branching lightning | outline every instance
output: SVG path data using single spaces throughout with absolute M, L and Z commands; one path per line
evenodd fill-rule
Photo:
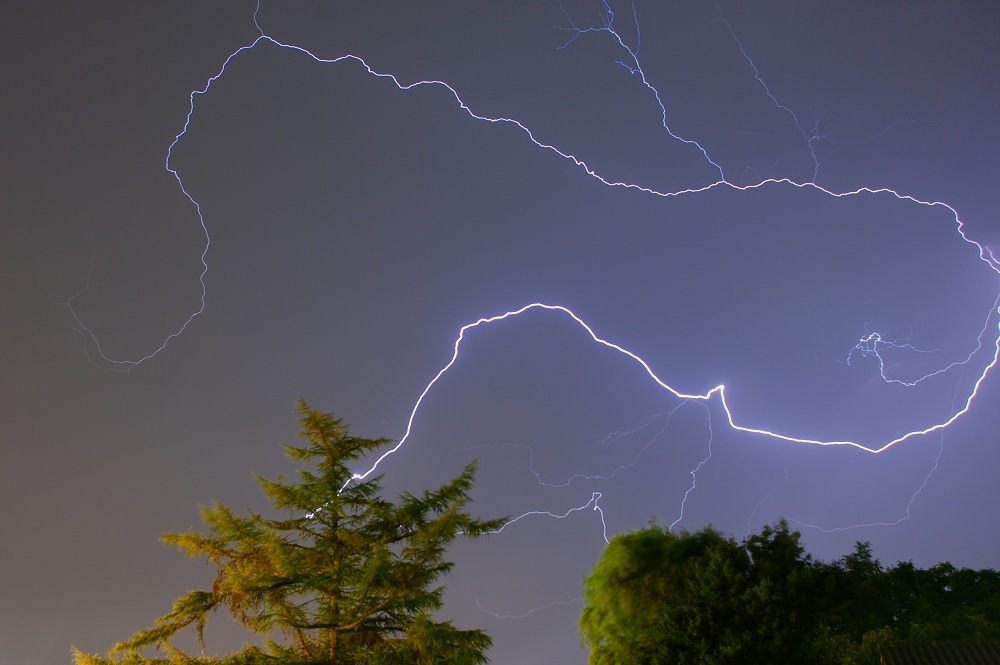
M 517 614 L 501 614 L 488 609 L 482 605 L 480 600 L 476 597 L 476 607 L 485 613 L 490 615 L 498 619 L 522 619 L 536 613 L 556 607 L 577 605 L 583 602 L 582 598 L 566 601 L 554 601 L 544 605 L 527 610 Z
M 401 93 L 429 86 L 444 88 L 472 122 L 503 123 L 516 129 L 527 143 L 564 159 L 586 176 L 608 187 L 623 188 L 662 198 L 680 197 L 722 188 L 745 192 L 767 186 L 813 190 L 827 197 L 889 197 L 899 202 L 946 210 L 962 240 L 976 247 L 980 261 L 1000 276 L 1000 262 L 992 250 L 970 238 L 956 209 L 943 201 L 927 200 L 886 187 L 866 186 L 848 191 L 835 191 L 817 183 L 821 165 L 814 146 L 819 138 L 818 121 L 807 131 L 795 112 L 777 98 L 768 87 L 761 72 L 727 20 L 720 15 L 718 19 L 737 46 L 756 83 L 779 111 L 790 117 L 810 152 L 813 177 L 802 183 L 786 177 L 762 179 L 752 184 L 737 184 L 728 179 L 723 168 L 696 139 L 683 136 L 670 127 L 668 110 L 660 91 L 650 82 L 640 58 L 639 17 L 632 5 L 636 42 L 631 47 L 615 27 L 615 14 L 608 2 L 603 0 L 596 24 L 582 27 L 565 11 L 567 25 L 559 28 L 570 35 L 560 49 L 570 49 L 580 40 L 590 38 L 610 39 L 622 56 L 616 61 L 651 97 L 659 107 L 662 129 L 669 138 L 696 152 L 719 174 L 715 181 L 672 191 L 604 176 L 583 158 L 544 140 L 515 117 L 493 117 L 476 112 L 452 85 L 442 80 L 401 81 L 395 74 L 376 70 L 360 55 L 347 54 L 325 59 L 298 45 L 283 42 L 267 34 L 254 17 L 260 35 L 230 54 L 204 86 L 190 93 L 188 111 L 182 127 L 168 147 L 164 166 L 194 210 L 204 236 L 199 280 L 201 287 L 199 306 L 151 352 L 134 359 L 115 359 L 106 354 L 93 330 L 86 325 L 73 305 L 86 289 L 64 302 L 78 328 L 105 367 L 126 372 L 160 354 L 205 311 L 207 296 L 206 277 L 211 239 L 200 203 L 190 194 L 179 171 L 172 164 L 174 150 L 185 137 L 193 120 L 198 100 L 211 92 L 213 84 L 225 75 L 230 64 L 252 50 L 267 45 L 290 51 L 323 65 L 360 67 L 369 75 L 392 83 Z M 708 414 L 708 454 L 690 471 L 692 483 L 685 492 L 674 527 L 682 521 L 686 501 L 697 485 L 697 473 L 712 459 L 712 414 L 717 408 L 732 430 L 776 441 L 813 446 L 846 446 L 877 455 L 907 441 L 934 433 L 942 432 L 971 409 L 981 387 L 1000 360 L 1000 328 L 997 317 L 1000 307 L 1000 295 L 987 314 L 975 348 L 964 357 L 911 381 L 893 377 L 887 370 L 883 354 L 890 350 L 930 354 L 904 340 L 894 340 L 878 331 L 868 331 L 848 353 L 846 363 L 862 357 L 876 362 L 881 380 L 908 388 L 949 371 L 969 369 L 972 359 L 992 346 L 991 356 L 966 394 L 956 401 L 950 415 L 929 426 L 901 432 L 887 441 L 831 440 L 772 430 L 755 423 L 751 415 L 733 412 L 723 383 L 700 393 L 685 393 L 671 386 L 638 354 L 598 335 L 594 328 L 564 305 L 535 302 L 461 326 L 454 341 L 452 356 L 425 386 L 412 406 L 403 436 L 367 469 L 354 475 L 355 481 L 366 478 L 408 441 L 422 403 L 441 378 L 460 360 L 463 342 L 476 330 L 535 310 L 570 319 L 588 334 L 595 345 L 611 349 L 642 369 L 654 385 L 683 404 L 699 403 Z M 512 528 L 522 520 L 537 516 L 562 519 L 588 509 L 600 514 L 603 539 L 608 540 L 608 527 L 600 505 L 601 492 L 593 492 L 585 503 L 563 511 L 535 510 L 517 516 L 504 528 Z M 651 437 L 632 461 L 602 474 L 578 474 L 555 482 L 544 480 L 533 468 L 533 452 L 529 447 L 529 471 L 542 486 L 565 487 L 579 480 L 605 480 L 634 465 L 660 435 L 662 430 Z M 930 479 L 933 467 L 906 507 L 907 517 L 913 500 Z
M 954 362 L 910 381 L 888 376 L 886 372 L 885 360 L 882 355 L 886 350 L 898 350 L 924 354 L 934 353 L 938 350 L 931 350 L 919 349 L 904 341 L 885 338 L 881 333 L 875 332 L 866 333 L 849 352 L 845 361 L 849 366 L 856 355 L 862 358 L 873 359 L 877 362 L 881 379 L 887 383 L 893 383 L 908 387 L 914 386 L 926 380 L 944 373 L 952 369 L 965 367 L 983 347 L 984 338 L 991 329 L 994 316 L 994 312 L 1000 311 L 1000 294 L 992 307 L 988 313 L 982 329 L 977 338 L 976 346 L 968 353 L 964 359 Z
M 607 526 L 603 511 L 599 506 L 599 502 L 602 496 L 601 492 L 593 492 L 589 501 L 582 505 L 570 508 L 561 513 L 555 513 L 551 511 L 543 510 L 534 510 L 523 513 L 511 519 L 495 533 L 500 533 L 514 524 L 524 519 L 532 517 L 539 516 L 557 519 L 564 519 L 574 514 L 589 508 L 600 515 L 602 530 L 602 536 L 607 543 L 608 541 Z
M 647 440 L 630 462 L 617 465 L 610 472 L 590 474 L 577 473 L 557 481 L 546 480 L 535 468 L 534 460 L 535 452 L 533 448 L 524 444 L 505 444 L 494 448 L 513 448 L 525 450 L 528 455 L 528 471 L 533 475 L 540 486 L 556 489 L 566 488 L 578 481 L 605 481 L 610 480 L 618 474 L 634 467 L 651 447 L 658 442 L 667 430 L 675 413 L 688 402 L 686 400 L 670 411 L 643 419 L 643 422 L 625 432 L 616 432 L 606 437 L 604 442 L 626 436 L 634 434 L 662 418 L 664 422 Z

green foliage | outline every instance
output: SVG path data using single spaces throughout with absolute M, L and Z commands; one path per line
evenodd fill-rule
M 453 565 L 443 558 L 449 543 L 459 536 L 478 537 L 499 529 L 505 520 L 476 520 L 464 512 L 475 475 L 475 464 L 470 464 L 452 481 L 417 496 L 404 492 L 395 503 L 380 498 L 380 477 L 354 480 L 348 464 L 370 455 L 389 441 L 352 437 L 342 421 L 299 402 L 301 434 L 307 444 L 285 447 L 286 456 L 303 464 L 296 484 L 279 477 L 272 481 L 258 476 L 258 482 L 277 509 L 288 512 L 287 519 L 268 519 L 252 511 L 241 517 L 218 502 L 200 511 L 209 533 L 190 532 L 165 534 L 162 539 L 191 557 L 204 557 L 218 567 L 211 589 L 188 591 L 154 625 L 113 646 L 105 658 L 72 650 L 76 665 L 204 664 L 237 665 L 320 663 L 331 665 L 413 665 L 427 663 L 461 665 L 487 662 L 484 653 L 492 642 L 483 631 L 459 629 L 432 616 L 441 606 L 442 588 L 434 585 Z M 241 651 L 219 657 L 185 654 L 170 643 L 175 633 L 191 625 L 204 646 L 203 631 L 208 615 L 221 608 L 263 640 L 263 648 L 247 644 Z M 162 654 L 152 658 L 144 654 L 152 649 Z
M 709 529 L 693 534 L 683 532 L 678 535 L 654 527 L 613 537 L 591 575 L 585 580 L 583 593 L 585 605 L 580 622 L 584 643 L 591 648 L 590 662 L 595 665 L 632 662 L 638 665 L 653 661 L 649 660 L 663 645 L 658 625 L 662 608 L 683 607 L 686 584 L 685 578 L 690 568 L 688 562 L 700 559 L 722 539 L 719 534 Z
M 887 569 L 874 557 L 869 543 L 857 543 L 854 551 L 831 563 L 814 562 L 800 544 L 800 535 L 782 521 L 738 542 L 708 527 L 699 531 L 674 533 L 654 526 L 614 537 L 584 583 L 584 607 L 580 620 L 581 641 L 590 651 L 590 665 L 655 665 L 673 663 L 716 665 L 764 663 L 839 665 L 878 665 L 880 645 L 890 641 L 921 639 L 979 639 L 1000 637 L 1000 574 L 992 570 L 959 570 L 946 563 L 921 571 L 908 561 Z

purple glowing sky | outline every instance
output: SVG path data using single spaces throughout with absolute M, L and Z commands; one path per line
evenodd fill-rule
M 575 630 L 581 582 L 609 535 L 649 521 L 695 529 L 708 523 L 738 535 L 785 516 L 801 529 L 812 553 L 829 559 L 868 539 L 881 559 L 997 568 L 997 388 L 992 374 L 998 340 L 995 187 L 1000 151 L 994 116 L 1000 97 L 999 10 L 989 3 L 892 11 L 887 7 L 709 2 L 613 4 L 590 3 L 270 3 L 232 2 L 78 6 L 72 3 L 0 10 L 13 35 L 4 45 L 4 219 L 5 465 L 0 662 L 66 663 L 70 644 L 94 652 L 152 622 L 182 591 L 208 582 L 212 570 L 158 545 L 158 533 L 197 526 L 197 504 L 219 499 L 237 509 L 264 506 L 250 475 L 288 472 L 278 444 L 292 439 L 296 397 L 344 417 L 359 434 L 404 440 L 379 466 L 390 492 L 441 482 L 473 457 L 482 460 L 474 510 L 523 517 L 486 541 L 457 545 L 445 613 L 494 635 L 493 663 L 584 663 Z M 223 650 L 239 638 L 221 617 L 208 646 Z

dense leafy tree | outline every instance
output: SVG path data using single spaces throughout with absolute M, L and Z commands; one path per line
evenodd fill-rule
M 622 665 L 771 663 L 837 665 L 878 664 L 878 646 L 891 640 L 1000 638 L 1000 573 L 990 570 L 957 569 L 946 563 L 922 571 L 906 561 L 887 569 L 873 556 L 869 543 L 858 543 L 854 551 L 831 563 L 816 562 L 804 552 L 799 535 L 783 521 L 738 541 L 709 528 L 694 532 L 671 532 L 654 526 L 614 537 L 584 583 L 584 607 L 579 624 L 584 645 L 590 649 L 590 665 Z
M 694 533 L 665 531 L 654 527 L 613 539 L 584 586 L 585 609 L 581 618 L 581 633 L 591 652 L 591 662 L 596 665 L 623 663 L 795 663 L 808 625 L 806 603 L 787 603 L 788 597 L 808 598 L 812 563 L 784 522 L 740 543 L 709 528 Z M 620 631 L 616 621 L 625 614 L 629 631 Z M 637 621 L 631 612 L 641 606 L 642 618 Z M 607 615 L 606 604 L 616 607 L 616 615 Z M 629 577 L 630 572 L 641 569 L 642 575 Z M 636 543 L 646 544 L 639 550 Z
M 820 597 L 824 606 L 811 641 L 811 652 L 814 662 L 832 665 L 852 665 L 878 662 L 878 645 L 889 641 L 995 639 L 1000 638 L 1000 571 L 959 569 L 946 562 L 927 569 L 918 569 L 910 562 L 900 562 L 888 569 L 873 557 L 869 543 L 858 543 L 855 551 L 817 570 L 823 581 L 824 591 Z
M 718 552 L 723 541 L 721 534 L 708 529 L 692 534 L 687 533 L 677 534 L 652 527 L 613 537 L 590 575 L 585 581 L 583 594 L 585 603 L 581 620 L 581 629 L 585 645 L 590 647 L 590 662 L 594 665 L 610 665 L 629 662 L 643 665 L 654 662 L 670 641 L 684 638 L 683 634 L 664 635 L 661 629 L 663 609 L 683 612 L 689 605 L 686 596 L 689 590 L 688 574 L 712 553 Z M 682 633 L 689 626 L 678 619 L 675 633 Z
M 201 509 L 209 534 L 193 532 L 167 534 L 162 539 L 192 557 L 205 557 L 218 567 L 211 589 L 190 591 L 177 600 L 170 611 L 152 626 L 113 646 L 106 658 L 72 651 L 76 665 L 144 664 L 169 663 L 235 665 L 322 663 L 333 665 L 442 664 L 461 665 L 487 662 L 484 653 L 491 643 L 484 631 L 460 629 L 433 616 L 441 606 L 442 588 L 434 585 L 452 566 L 444 557 L 447 545 L 458 536 L 477 537 L 502 527 L 503 520 L 474 520 L 464 510 L 474 478 L 475 466 L 470 464 L 451 482 L 419 496 L 403 493 L 396 504 L 380 498 L 380 478 L 353 480 L 348 464 L 367 456 L 389 441 L 354 437 L 340 420 L 299 403 L 301 434 L 307 445 L 285 447 L 287 457 L 303 464 L 297 483 L 258 477 L 259 484 L 285 519 L 269 519 L 252 511 L 241 517 L 220 503 Z M 187 655 L 170 643 L 176 632 L 193 625 L 204 648 L 203 631 L 208 614 L 218 609 L 228 610 L 234 619 L 262 638 L 261 646 L 248 644 L 240 651 L 220 658 Z M 161 653 L 153 657 L 144 655 L 152 649 Z

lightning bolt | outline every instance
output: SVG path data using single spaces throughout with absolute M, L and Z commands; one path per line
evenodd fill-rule
M 632 190 L 652 197 L 673 198 L 722 189 L 746 192 L 769 186 L 814 191 L 830 198 L 879 197 L 945 211 L 960 238 L 977 249 L 979 261 L 1000 276 L 1000 263 L 992 250 L 967 236 L 965 223 L 953 206 L 942 201 L 925 199 L 887 187 L 867 186 L 839 192 L 819 184 L 820 162 L 814 145 L 821 138 L 818 119 L 810 129 L 770 90 L 750 54 L 721 13 L 717 21 L 723 25 L 740 52 L 755 81 L 778 110 L 790 117 L 808 150 L 812 167 L 810 180 L 800 182 L 788 177 L 766 178 L 746 184 L 735 183 L 701 143 L 672 129 L 664 96 L 648 78 L 640 57 L 641 34 L 635 4 L 631 5 L 635 36 L 633 45 L 615 27 L 616 16 L 609 3 L 601 1 L 594 24 L 585 26 L 564 11 L 567 24 L 558 28 L 570 35 L 560 48 L 568 49 L 587 38 L 609 39 L 622 55 L 615 62 L 651 97 L 659 109 L 662 128 L 669 139 L 698 154 L 718 177 L 696 186 L 676 189 L 659 188 L 606 176 L 580 156 L 547 141 L 516 118 L 481 114 L 465 102 L 457 89 L 445 81 L 430 79 L 405 82 L 394 74 L 374 69 L 363 57 L 352 53 L 326 59 L 299 45 L 283 42 L 265 32 L 258 20 L 259 2 L 253 18 L 259 34 L 249 43 L 233 51 L 203 86 L 190 92 L 188 110 L 182 126 L 167 149 L 164 168 L 174 178 L 181 193 L 191 204 L 205 239 L 201 254 L 199 306 L 150 352 L 131 359 L 114 358 L 105 352 L 98 337 L 82 318 L 74 305 L 89 288 L 89 274 L 85 288 L 64 303 L 81 335 L 94 350 L 95 360 L 111 370 L 128 371 L 158 356 L 205 311 L 207 299 L 206 279 L 211 238 L 201 205 L 189 191 L 179 170 L 172 163 L 175 148 L 183 141 L 191 125 L 199 99 L 209 94 L 214 84 L 224 76 L 232 62 L 265 45 L 293 52 L 305 59 L 328 66 L 358 67 L 369 75 L 395 86 L 402 94 L 423 87 L 443 88 L 471 121 L 512 126 L 527 143 L 562 159 L 585 176 L 607 187 Z M 890 350 L 930 353 L 876 331 L 868 332 L 847 355 L 848 365 L 856 356 L 876 361 L 882 381 L 910 387 L 954 369 L 966 370 L 988 348 L 991 355 L 964 396 L 958 400 L 948 416 L 928 426 L 901 432 L 891 439 L 878 441 L 830 440 L 768 429 L 732 409 L 724 383 L 700 393 L 681 392 L 656 374 L 651 366 L 635 352 L 600 336 L 580 317 L 564 305 L 536 302 L 463 325 L 453 343 L 452 357 L 429 381 L 411 408 L 404 435 L 366 470 L 355 474 L 353 480 L 364 479 L 409 440 L 420 407 L 437 382 L 459 361 L 463 340 L 475 330 L 537 310 L 570 319 L 587 333 L 595 345 L 608 348 L 641 367 L 655 386 L 683 403 L 699 403 L 707 410 L 709 435 L 707 454 L 691 471 L 692 481 L 681 502 L 680 514 L 671 527 L 683 520 L 685 503 L 697 485 L 697 473 L 712 459 L 712 409 L 718 409 L 731 430 L 772 440 L 819 447 L 849 447 L 876 455 L 907 441 L 943 431 L 971 409 L 984 382 L 1000 360 L 1000 294 L 987 314 L 975 348 L 963 358 L 908 381 L 889 374 L 883 354 Z M 602 493 L 594 491 L 586 502 L 564 511 L 534 510 L 514 518 L 505 529 L 531 517 L 562 519 L 588 509 L 600 514 L 603 538 L 607 540 L 608 528 L 599 501 Z M 637 463 L 645 448 L 631 462 L 603 474 L 570 476 L 561 486 L 583 479 L 605 479 Z M 928 482 L 933 468 L 918 491 Z

